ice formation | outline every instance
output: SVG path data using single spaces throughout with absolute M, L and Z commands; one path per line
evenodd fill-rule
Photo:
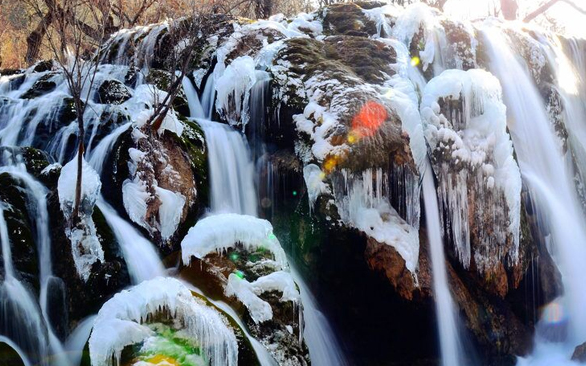
M 273 312 L 270 304 L 259 297 L 262 293 L 270 291 L 278 291 L 282 293 L 281 301 L 290 301 L 299 302 L 300 294 L 290 272 L 278 271 L 259 278 L 252 282 L 240 277 L 233 273 L 229 275 L 225 291 L 226 296 L 236 296 L 247 308 L 254 322 L 259 323 L 273 319 Z
M 80 225 L 71 226 L 67 226 L 66 230 L 66 234 L 71 243 L 72 254 L 78 275 L 84 280 L 87 281 L 91 273 L 91 268 L 94 263 L 98 262 L 104 262 L 104 252 L 98 239 L 95 225 L 92 216 L 95 205 L 100 193 L 101 185 L 100 177 L 94 169 L 82 158 L 82 172 L 81 197 L 79 210 L 80 220 Z M 60 206 L 63 213 L 66 219 L 70 220 L 72 215 L 75 203 L 75 196 L 77 177 L 77 155 L 72 160 L 63 167 L 60 174 L 58 182 L 58 191 Z
M 217 99 L 216 104 L 216 108 L 219 114 L 226 117 L 231 125 L 242 125 L 243 130 L 249 119 L 249 105 L 250 91 L 256 82 L 255 71 L 255 61 L 249 56 L 243 56 L 236 59 L 227 66 L 223 74 L 216 81 Z
M 304 167 L 303 172 L 304 178 L 308 192 L 308 195 L 310 206 L 312 209 L 318 197 L 323 194 L 328 193 L 330 190 L 326 183 L 324 181 L 325 175 L 322 171 L 316 164 L 310 164 Z
M 273 233 L 273 227 L 268 221 L 251 216 L 234 214 L 221 214 L 217 215 L 209 216 L 198 221 L 195 226 L 191 228 L 181 244 L 182 252 L 182 261 L 186 264 L 190 263 L 192 255 L 202 260 L 206 255 L 214 252 L 221 253 L 228 249 L 233 247 L 238 243 L 242 244 L 247 250 L 253 250 L 261 247 L 270 251 L 274 256 L 276 262 L 280 268 L 285 269 L 288 267 L 285 253 L 280 245 L 279 241 Z
M 186 202 L 185 195 L 160 187 L 154 173 L 153 159 L 158 159 L 158 163 L 165 164 L 165 169 L 160 173 L 172 178 L 179 175 L 169 163 L 164 155 L 166 151 L 150 151 L 148 157 L 146 152 L 132 147 L 128 151 L 130 159 L 128 165 L 131 178 L 125 180 L 122 189 L 122 196 L 125 209 L 132 221 L 143 227 L 152 233 L 159 231 L 162 239 L 166 240 L 173 236 L 179 225 Z M 156 199 L 159 204 L 158 215 L 154 221 L 148 218 L 148 208 Z M 133 131 L 133 137 L 138 146 L 141 139 L 147 139 L 136 127 Z
M 417 268 L 419 255 L 419 245 L 418 226 L 412 226 L 404 220 L 390 204 L 388 193 L 388 177 L 380 168 L 375 170 L 370 169 L 363 172 L 359 175 L 353 174 L 345 170 L 341 172 L 342 177 L 336 177 L 334 184 L 334 193 L 342 220 L 349 225 L 362 231 L 379 242 L 393 246 L 405 261 L 407 269 L 414 274 Z M 414 184 L 415 191 L 419 197 L 417 185 Z
M 203 358 L 213 366 L 237 365 L 238 355 L 238 346 L 235 334 L 228 322 L 218 311 L 208 306 L 196 297 L 177 279 L 158 277 L 135 286 L 116 295 L 102 306 L 95 320 L 93 329 L 89 341 L 89 347 L 91 363 L 95 366 L 101 366 L 118 365 L 122 351 L 125 347 L 146 341 L 155 333 L 145 323 L 161 312 L 168 312 L 177 322 L 173 323 L 201 345 Z
M 245 250 L 251 251 L 262 248 L 267 250 L 274 255 L 274 263 L 270 260 L 263 260 L 264 264 L 271 268 L 276 268 L 276 271 L 260 277 L 251 282 L 235 273 L 230 274 L 224 289 L 226 296 L 234 296 L 246 306 L 254 322 L 258 324 L 273 318 L 273 312 L 270 304 L 260 297 L 264 292 L 273 291 L 282 292 L 281 301 L 299 301 L 299 291 L 291 275 L 285 253 L 273 232 L 272 226 L 268 221 L 251 216 L 232 214 L 221 214 L 202 219 L 190 230 L 182 242 L 182 259 L 184 263 L 189 263 L 192 256 L 202 259 L 208 254 L 215 252 L 220 253 L 224 252 L 229 248 L 235 247 L 238 243 L 244 246 Z
M 507 131 L 506 108 L 501 99 L 502 91 L 498 80 L 487 71 L 473 69 L 468 71 L 448 70 L 430 81 L 424 92 L 421 105 L 421 115 L 425 122 L 425 133 L 432 152 L 436 175 L 439 180 L 440 208 L 450 216 L 442 219 L 449 224 L 458 255 L 465 266 L 470 264 L 471 257 L 470 238 L 473 228 L 478 231 L 477 238 L 481 248 L 473 254 L 479 271 L 491 268 L 505 256 L 515 264 L 518 256 L 520 221 L 520 196 L 522 184 L 519 168 L 514 158 L 512 142 Z M 512 250 L 505 252 L 501 251 L 508 239 L 513 241 Z

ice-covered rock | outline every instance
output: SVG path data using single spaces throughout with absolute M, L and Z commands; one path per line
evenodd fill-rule
M 160 277 L 142 283 L 116 295 L 102 306 L 95 320 L 89 343 L 91 363 L 96 366 L 118 365 L 122 352 L 126 347 L 147 342 L 155 333 L 147 324 L 154 319 L 166 319 L 174 329 L 182 331 L 200 348 L 203 359 L 212 366 L 238 365 L 238 344 L 234 331 L 225 317 L 196 297 L 177 279 Z
M 430 81 L 425 89 L 421 105 L 421 113 L 425 123 L 425 133 L 432 152 L 434 169 L 439 181 L 439 188 L 441 212 L 445 213 L 443 220 L 452 231 L 445 234 L 453 236 L 456 252 L 464 266 L 468 267 L 473 259 L 477 269 L 482 272 L 496 268 L 505 259 L 509 266 L 518 263 L 519 249 L 521 197 L 522 182 L 519 168 L 515 160 L 511 139 L 507 131 L 506 108 L 501 99 L 502 93 L 499 80 L 484 70 L 448 70 Z
M 92 216 L 96 202 L 100 194 L 101 186 L 100 178 L 96 171 L 82 158 L 81 197 L 79 207 L 79 221 L 73 225 L 68 225 L 65 230 L 68 238 L 71 244 L 71 249 L 74 261 L 78 274 L 83 280 L 87 281 L 91 273 L 91 269 L 94 263 L 99 262 L 104 262 L 104 252 L 97 235 L 96 228 Z M 78 169 L 78 159 L 77 156 L 64 166 L 61 170 L 58 182 L 58 191 L 60 207 L 66 219 L 71 220 L 74 209 Z

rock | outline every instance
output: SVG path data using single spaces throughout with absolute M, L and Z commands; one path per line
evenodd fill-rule
M 78 274 L 71 251 L 71 245 L 65 234 L 66 223 L 60 208 L 58 196 L 55 186 L 47 198 L 49 212 L 51 232 L 53 268 L 55 275 L 62 280 L 65 291 L 65 306 L 69 315 L 66 333 L 70 330 L 72 325 L 90 315 L 97 313 L 103 303 L 124 288 L 130 285 L 130 279 L 125 262 L 121 256 L 118 244 L 98 209 L 94 208 L 93 216 L 97 232 L 97 236 L 104 251 L 105 262 L 96 262 L 91 269 L 91 273 L 87 281 L 83 281 Z M 55 324 L 60 324 L 64 321 L 57 315 L 51 317 Z
M 3 76 L 8 76 L 19 75 L 24 73 L 24 70 L 20 69 L 0 69 L 0 75 Z
M 131 94 L 124 84 L 116 80 L 105 80 L 100 86 L 98 90 L 97 99 L 97 103 L 108 104 L 113 104 L 118 105 L 123 103 L 131 98 Z
M 368 237 L 365 253 L 365 258 L 371 270 L 383 273 L 400 296 L 408 300 L 413 300 L 413 293 L 417 290 L 417 286 L 412 275 L 405 265 L 405 261 L 393 247 L 389 245 L 378 243 L 375 239 Z
M 152 137 L 148 131 L 134 132 L 145 136 L 135 141 L 132 136 L 132 128 L 120 137 L 105 165 L 105 170 L 111 169 L 116 173 L 103 178 L 103 193 L 107 200 L 112 203 L 117 210 L 125 216 L 134 215 L 123 204 L 123 187 L 126 181 L 133 181 L 137 179 L 144 183 L 148 194 L 146 215 L 142 217 L 133 217 L 133 221 L 142 228 L 143 232 L 157 244 L 163 255 L 168 255 L 179 248 L 179 240 L 195 222 L 202 213 L 207 201 L 207 164 L 203 134 L 195 123 L 184 120 L 184 130 L 181 138 L 173 133 L 166 132 L 161 136 Z M 162 202 L 158 189 L 162 189 L 184 198 L 183 208 L 175 208 L 181 212 L 174 233 L 165 237 L 161 230 L 161 219 L 160 210 Z M 130 149 L 141 156 L 140 161 L 133 172 L 129 169 Z
M 23 99 L 33 99 L 51 92 L 56 88 L 56 83 L 50 79 L 55 75 L 51 74 L 45 75 L 35 82 L 31 88 L 20 97 Z
M 324 29 L 324 33 L 328 35 L 346 35 L 366 37 L 376 34 L 377 30 L 376 25 L 369 19 L 365 15 L 361 7 L 358 4 L 351 3 L 347 4 L 334 4 L 322 10 L 325 15 L 323 19 Z
M 44 60 L 38 62 L 34 65 L 33 70 L 35 72 L 45 72 L 53 70 L 53 66 L 54 66 L 53 60 Z
M 18 353 L 11 346 L 4 342 L 0 341 L 0 366 L 25 366 L 25 364 Z
M 34 289 L 39 290 L 39 284 L 38 254 L 35 242 L 34 222 L 28 209 L 27 197 L 22 185 L 18 180 L 8 173 L 2 173 L 0 176 L 0 200 L 4 206 L 4 218 L 7 225 L 11 246 L 12 260 L 14 268 L 21 278 Z
M 158 69 L 151 69 L 148 74 L 146 78 L 146 82 L 155 85 L 159 89 L 163 91 L 167 92 L 171 86 L 172 78 L 170 73 L 166 71 Z M 179 113 L 184 116 L 190 116 L 190 112 L 185 93 L 182 86 L 174 99 L 172 107 Z
M 583 343 L 575 348 L 571 360 L 574 361 L 582 363 L 586 362 L 586 343 Z
M 299 365 L 305 365 L 309 363 L 308 351 L 306 345 L 300 342 L 300 326 L 298 312 L 302 311 L 301 305 L 288 301 L 280 300 L 283 294 L 277 291 L 263 292 L 257 296 L 270 305 L 273 315 L 271 319 L 259 322 L 255 321 L 248 309 L 236 296 L 226 296 L 226 289 L 229 277 L 235 273 L 248 282 L 252 282 L 277 270 L 274 265 L 272 253 L 265 249 L 259 248 L 249 251 L 239 243 L 221 253 L 211 253 L 201 260 L 194 257 L 189 265 L 180 267 L 180 276 L 203 290 L 209 297 L 222 300 L 230 305 L 246 323 L 252 335 L 263 343 L 280 364 Z

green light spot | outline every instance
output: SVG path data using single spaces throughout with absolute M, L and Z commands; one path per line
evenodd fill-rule
M 239 255 L 237 253 L 234 253 L 230 254 L 229 258 L 234 262 L 238 260 L 239 259 Z
M 243 272 L 239 270 L 236 270 L 234 273 L 235 275 L 241 279 L 244 279 L 245 276 Z
M 271 233 L 270 235 L 269 233 L 269 239 L 271 240 L 275 240 L 277 239 L 275 235 L 273 234 L 275 233 Z
M 294 191 L 292 192 L 293 196 L 297 196 L 298 192 L 297 194 L 297 191 Z

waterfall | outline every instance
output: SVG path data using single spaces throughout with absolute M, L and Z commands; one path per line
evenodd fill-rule
M 482 31 L 488 46 L 490 69 L 501 81 L 509 115 L 509 126 L 519 163 L 524 183 L 528 187 L 532 201 L 537 209 L 538 224 L 551 232 L 549 249 L 562 275 L 564 294 L 560 304 L 566 308 L 569 317 L 567 338 L 561 340 L 566 357 L 568 361 L 574 346 L 586 341 L 586 281 L 586 222 L 574 186 L 572 169 L 563 155 L 561 144 L 548 117 L 540 95 L 524 63 L 517 57 L 512 45 L 509 41 L 499 30 L 489 28 Z M 537 334 L 537 349 L 546 345 L 542 338 L 547 338 L 547 329 L 561 326 L 562 319 L 541 319 Z
M 308 289 L 309 288 L 293 265 L 291 265 L 291 273 L 296 283 L 298 284 L 304 309 L 304 336 L 309 348 L 312 364 L 319 366 L 345 366 L 347 362 L 341 350 L 341 347 L 327 319 L 324 315 L 318 308 L 315 298 Z M 290 264 L 294 262 L 290 260 Z
M 255 172 L 251 157 L 251 153 L 246 140 L 242 134 L 226 124 L 200 119 L 196 120 L 204 131 L 208 153 L 208 159 L 210 178 L 211 213 L 236 213 L 257 216 L 257 198 L 255 184 Z M 306 319 L 304 334 L 313 364 L 317 366 L 328 365 L 345 365 L 340 347 L 324 315 L 318 310 L 313 297 L 290 261 L 291 272 L 300 289 L 304 306 L 302 318 Z M 206 87 L 211 81 L 213 74 L 208 80 Z M 261 87 L 267 86 L 258 84 Z
M 245 139 L 240 132 L 225 124 L 209 121 L 197 120 L 204 132 L 208 151 L 210 178 L 211 209 L 215 214 L 220 212 L 244 214 L 257 216 L 257 201 L 256 190 L 254 186 L 254 166 L 250 157 L 250 151 Z
M 7 152 L 3 158 L 3 163 L 8 165 L 0 168 L 0 173 L 8 173 L 23 184 L 27 198 L 27 204 L 30 217 L 35 218 L 34 222 L 35 240 L 39 257 L 39 276 L 40 292 L 39 297 L 40 313 L 38 313 L 37 304 L 32 300 L 31 295 L 24 285 L 16 279 L 12 263 L 10 247 L 6 223 L 3 216 L 0 222 L 0 226 L 3 226 L 2 245 L 6 276 L 3 289 L 6 291 L 5 306 L 11 301 L 15 301 L 27 316 L 31 316 L 36 328 L 37 337 L 46 336 L 47 350 L 56 355 L 55 362 L 59 365 L 67 365 L 68 361 L 64 355 L 63 346 L 53 331 L 49 316 L 49 309 L 48 296 L 56 291 L 62 291 L 63 283 L 61 279 L 54 276 L 52 270 L 51 244 L 49 230 L 49 218 L 46 199 L 47 192 L 46 188 L 27 172 L 20 156 L 11 156 Z M 37 352 L 42 353 L 45 346 L 40 338 L 36 338 L 39 342 Z M 17 315 L 14 325 L 18 326 L 21 320 Z
M 76 328 L 70 334 L 65 343 L 65 348 L 68 353 L 71 365 L 75 366 L 80 365 L 81 360 L 83 355 L 83 351 L 88 340 L 96 318 L 96 315 L 92 315 L 80 321 Z
M 463 354 L 458 329 L 458 318 L 452 297 L 450 291 L 447 272 L 445 264 L 444 247 L 442 237 L 439 211 L 436 190 L 433 178 L 433 172 L 431 168 L 431 164 L 428 162 L 424 173 L 422 185 L 426 216 L 428 240 L 429 240 L 433 278 L 433 285 L 438 323 L 441 353 L 443 366 L 457 366 L 461 364 Z
M 206 113 L 198 97 L 197 92 L 190 79 L 185 76 L 182 81 L 182 85 L 187 99 L 191 117 L 195 118 L 206 119 L 208 118 Z
M 110 206 L 100 194 L 96 204 L 104 216 L 106 221 L 110 227 L 117 241 L 120 246 L 133 283 L 136 284 L 165 274 L 165 270 L 163 265 L 153 244 L 141 235 L 138 230 L 119 216 L 115 209 Z M 89 158 L 89 162 L 98 174 L 102 174 L 103 164 L 118 138 L 123 133 L 130 127 L 130 122 L 117 128 L 112 133 L 102 140 L 93 151 Z
M 4 268 L 5 272 L 4 281 L 0 287 L 0 333 L 9 337 L 36 363 L 43 365 L 49 365 L 45 357 L 48 353 L 48 343 L 46 327 L 39 308 L 28 289 L 16 277 L 12 260 L 11 247 L 6 220 L 4 214 L 5 209 L 4 204 L 0 203 L 0 241 Z
M 133 283 L 138 284 L 149 279 L 165 275 L 164 267 L 153 244 L 145 238 L 130 224 L 119 216 L 115 210 L 101 197 L 97 201 L 97 206 L 103 214 L 106 221 L 112 230 L 116 239 L 120 246 L 130 274 Z

